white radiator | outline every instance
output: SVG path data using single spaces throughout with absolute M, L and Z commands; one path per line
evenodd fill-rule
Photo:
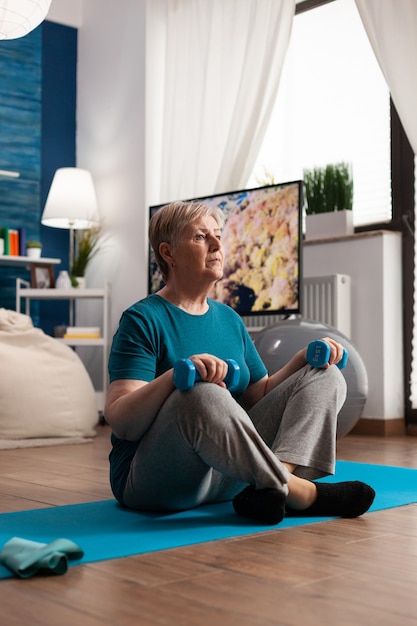
M 351 333 L 351 281 L 350 276 L 342 274 L 334 274 L 329 276 L 305 277 L 302 281 L 302 318 L 328 324 L 337 329 L 349 338 Z M 243 316 L 243 320 L 250 332 L 256 332 L 267 326 L 273 325 L 283 320 L 283 315 L 266 315 L 261 314 L 252 316 Z
M 337 329 L 348 337 L 350 337 L 351 331 L 351 281 L 350 276 L 343 274 L 334 274 L 329 276 L 309 277 L 304 277 L 303 282 L 302 317 L 309 320 L 317 321 L 328 324 Z

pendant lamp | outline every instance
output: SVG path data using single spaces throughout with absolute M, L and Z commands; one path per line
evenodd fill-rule
M 51 0 L 0 0 L 0 40 L 10 39 L 14 39 L 25 36 L 39 25 L 45 18 L 49 10 Z

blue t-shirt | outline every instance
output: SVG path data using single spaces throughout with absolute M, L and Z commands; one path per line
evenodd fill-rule
M 153 294 L 134 304 L 123 313 L 119 327 L 113 339 L 109 360 L 109 372 L 110 382 L 120 379 L 135 379 L 149 382 L 174 366 L 178 359 L 201 353 L 208 353 L 223 359 L 233 359 L 240 365 L 240 382 L 232 394 L 237 398 L 243 394 L 249 384 L 257 381 L 266 375 L 267 371 L 241 319 L 236 312 L 224 304 L 208 299 L 209 310 L 203 315 L 191 315 L 157 295 Z M 116 497 L 121 501 L 131 462 L 139 443 L 119 439 L 112 434 L 113 447 L 110 457 L 110 475 L 112 488 Z

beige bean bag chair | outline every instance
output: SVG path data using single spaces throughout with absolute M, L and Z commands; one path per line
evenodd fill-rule
M 4 308 L 0 308 L 0 439 L 55 438 L 93 437 L 98 420 L 95 392 L 88 374 L 81 360 L 70 347 L 45 334 L 42 330 L 34 328 L 30 317 Z

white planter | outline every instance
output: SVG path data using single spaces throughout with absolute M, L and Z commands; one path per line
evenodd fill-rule
M 42 249 L 40 248 L 27 248 L 26 251 L 26 256 L 30 258 L 40 258 Z
M 353 211 L 349 210 L 344 210 L 310 215 L 306 215 L 306 240 L 313 240 L 338 237 L 350 235 L 354 235 L 353 215 Z
M 76 276 L 75 279 L 77 283 L 77 287 L 82 289 L 86 288 L 86 280 L 85 276 Z

